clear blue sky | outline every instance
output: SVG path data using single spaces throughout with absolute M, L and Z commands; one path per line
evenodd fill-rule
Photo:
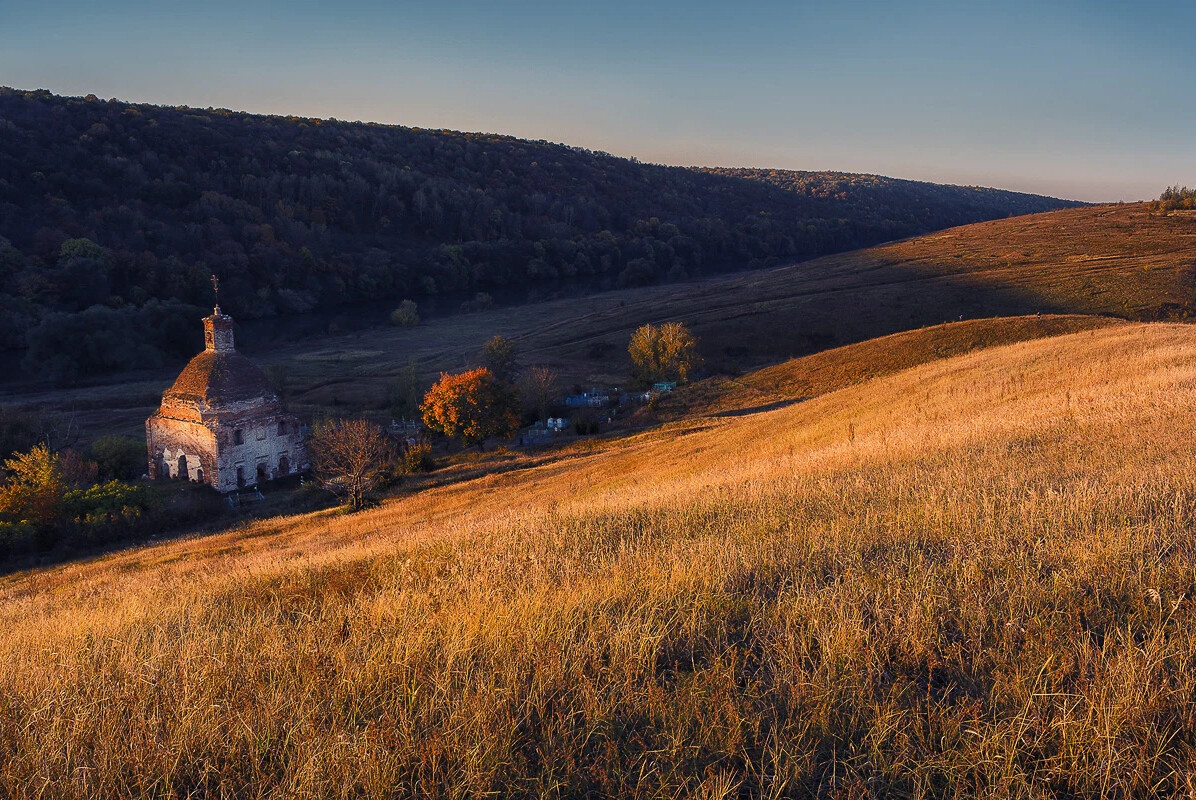
M 1168 183 L 1196 183 L 1196 2 L 1157 2 L 1146 4 L 1057 0 L 986 2 L 705 2 L 698 0 L 555 2 L 439 0 L 420 2 L 229 2 L 0 0 L 0 85 L 148 102 L 378 121 L 424 127 L 497 132 L 560 141 L 663 163 L 857 171 L 944 182 L 990 185 L 1089 200 L 1137 199 L 1156 196 Z

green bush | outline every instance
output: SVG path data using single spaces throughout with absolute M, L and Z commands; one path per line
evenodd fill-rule
M 90 447 L 90 457 L 98 465 L 99 479 L 103 481 L 136 479 L 145 472 L 147 461 L 146 447 L 143 441 L 121 436 L 105 436 L 96 440 Z
M 417 303 L 406 298 L 391 314 L 389 320 L 392 325 L 402 327 L 412 327 L 419 324 L 420 320 Z
M 492 297 L 489 293 L 481 292 L 477 292 L 472 300 L 462 302 L 460 308 L 462 312 L 471 313 L 490 309 L 494 306 Z
M 435 461 L 432 454 L 432 444 L 424 439 L 420 439 L 404 447 L 402 457 L 402 467 L 405 474 L 425 473 L 435 469 Z
M 14 555 L 25 553 L 36 549 L 38 537 L 38 531 L 34 526 L 26 522 L 0 522 L 0 558 L 5 558 Z
M 85 489 L 68 492 L 65 499 L 66 516 L 77 523 L 86 524 L 105 524 L 123 521 L 130 522 L 137 519 L 150 509 L 150 493 L 147 487 L 115 480 Z

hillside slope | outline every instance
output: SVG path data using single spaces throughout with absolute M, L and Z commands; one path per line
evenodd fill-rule
M 0 791 L 19 796 L 51 782 L 59 796 L 139 796 L 149 793 L 316 796 L 529 794 L 675 796 L 685 794 L 1000 796 L 1185 795 L 1196 764 L 1196 616 L 1192 530 L 1196 522 L 1196 329 L 1180 324 L 1126 324 L 977 351 L 923 365 L 771 412 L 681 424 L 627 439 L 608 450 L 422 493 L 362 514 L 274 520 L 205 540 L 182 541 L 0 581 Z
M 795 401 L 808 399 L 937 360 L 1000 345 L 1117 325 L 1121 321 L 1110 317 L 1076 315 L 1039 315 L 1022 317 L 993 317 L 949 323 L 897 333 L 796 358 L 734 378 L 718 376 L 680 387 L 674 392 L 661 398 L 658 415 L 666 419 L 695 415 L 751 413 Z
M 479 290 L 520 296 L 564 278 L 594 288 L 636 286 L 714 271 L 754 267 L 854 248 L 963 223 L 1076 205 L 1067 201 L 1012 192 L 834 173 L 790 173 L 786 185 L 697 170 L 646 164 L 562 145 L 506 137 L 291 117 L 272 117 L 213 109 L 173 108 L 0 89 L 0 348 L 38 345 L 59 330 L 65 339 L 91 339 L 88 358 L 67 359 L 63 347 L 45 344 L 40 366 L 68 379 L 177 357 L 194 339 L 174 318 L 193 319 L 211 302 L 210 272 L 224 280 L 223 306 L 239 319 L 302 312 L 343 303 L 444 295 L 461 299 Z
M 630 370 L 625 349 L 632 330 L 645 322 L 685 320 L 698 336 L 710 373 L 733 375 L 799 356 L 950 320 L 1034 314 L 1085 314 L 1136 319 L 1187 319 L 1196 305 L 1196 217 L 1153 213 L 1146 203 L 1066 210 L 966 226 L 923 237 L 787 266 L 676 284 L 608 292 L 581 298 L 560 299 L 429 320 L 414 328 L 377 328 L 329 337 L 327 317 L 317 325 L 281 324 L 272 336 L 258 327 L 237 338 L 256 358 L 288 372 L 293 405 L 303 414 L 386 413 L 392 380 L 412 361 L 428 386 L 440 372 L 475 362 L 482 343 L 497 333 L 517 342 L 523 364 L 548 364 L 560 373 L 562 386 L 624 383 Z M 78 389 L 0 394 L 2 402 L 74 414 L 86 433 L 140 433 L 140 428 L 178 369 L 124 376 L 109 386 L 93 385 Z M 349 328 L 352 318 L 331 317 Z

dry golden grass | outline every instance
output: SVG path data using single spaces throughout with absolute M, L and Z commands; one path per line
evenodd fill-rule
M 0 581 L 0 795 L 141 797 L 610 796 L 1189 796 L 1196 786 L 1196 436 L 1196 327 L 1126 324 L 984 350 L 937 361 L 772 412 L 680 423 L 614 443 L 602 451 L 436 489 L 354 516 L 318 515 L 259 523 L 209 539 L 181 541 Z
M 718 376 L 695 382 L 663 397 L 657 414 L 664 419 L 675 419 L 701 414 L 742 413 L 815 397 L 929 362 L 999 345 L 1105 327 L 1122 323 L 1116 318 L 1080 315 L 1043 315 L 1037 316 L 987 318 L 953 322 L 889 335 L 819 352 L 750 372 L 737 378 Z

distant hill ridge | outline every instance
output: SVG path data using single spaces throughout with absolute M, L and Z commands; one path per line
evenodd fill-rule
M 762 182 L 809 197 L 844 200 L 857 193 L 868 193 L 872 209 L 890 219 L 905 218 L 911 222 L 915 221 L 923 205 L 952 201 L 957 202 L 961 209 L 971 208 L 977 211 L 1002 204 L 1009 208 L 1008 216 L 1032 213 L 1058 208 L 1083 206 L 1088 204 L 982 186 L 946 184 L 888 177 L 876 174 L 756 168 L 702 167 L 697 169 L 708 174 Z M 1043 199 L 1057 203 L 1051 208 L 1041 208 Z
M 41 326 L 79 338 L 101 329 L 116 343 L 140 331 L 138 348 L 101 344 L 86 365 L 59 364 L 60 371 L 104 371 L 185 355 L 193 349 L 194 315 L 210 302 L 209 272 L 222 276 L 226 310 L 240 318 L 304 312 L 321 305 L 525 288 L 577 277 L 600 287 L 645 285 L 704 272 L 762 266 L 842 251 L 965 223 L 1080 204 L 1040 196 L 846 174 L 667 167 L 541 141 L 374 124 L 127 103 L 0 88 L 0 331 L 0 347 L 25 347 Z

